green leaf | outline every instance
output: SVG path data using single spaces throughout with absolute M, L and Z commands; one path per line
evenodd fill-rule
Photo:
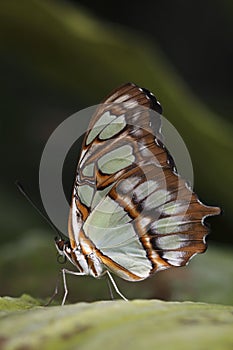
M 36 306 L 40 305 L 40 302 L 37 300 L 26 294 L 23 294 L 20 298 L 16 298 L 5 296 L 7 297 L 0 297 L 0 312 L 4 311 L 8 313 L 8 312 L 12 311 L 28 309 L 32 308 Z
M 104 348 L 111 350 L 123 348 L 127 345 L 127 350 L 155 348 L 170 350 L 195 349 L 231 349 L 233 341 L 232 329 L 233 325 L 233 307 L 211 304 L 184 302 L 165 302 L 157 300 L 135 300 L 130 302 L 118 301 L 104 301 L 92 303 L 80 303 L 72 305 L 52 307 L 35 307 L 29 310 L 24 310 L 32 305 L 32 299 L 26 300 L 25 296 L 16 300 L 12 300 L 13 305 L 21 303 L 22 311 L 13 312 L 7 299 L 10 311 L 5 313 L 0 319 L 0 335 L 1 349 L 34 349 L 43 348 L 43 350 L 56 349 L 65 349 L 100 350 Z

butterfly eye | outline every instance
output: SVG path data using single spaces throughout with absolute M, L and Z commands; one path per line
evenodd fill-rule
M 63 255 L 64 248 L 65 244 L 64 240 L 60 239 L 62 238 L 55 237 L 54 242 L 55 240 L 55 245 L 59 254 Z

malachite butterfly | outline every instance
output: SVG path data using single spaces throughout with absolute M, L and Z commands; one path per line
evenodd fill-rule
M 206 250 L 206 244 L 205 240 L 208 230 L 204 222 L 206 217 L 220 214 L 220 208 L 203 205 L 195 193 L 188 187 L 186 182 L 177 173 L 173 159 L 161 140 L 160 127 L 160 117 L 162 109 L 160 104 L 152 93 L 131 83 L 127 83 L 111 93 L 99 107 L 91 119 L 89 128 L 84 137 L 74 185 L 68 225 L 69 242 L 57 237 L 55 241 L 58 252 L 68 258 L 71 263 L 77 268 L 76 272 L 63 269 L 63 274 L 65 290 L 64 303 L 67 293 L 65 274 L 69 273 L 77 275 L 90 275 L 97 278 L 107 274 L 119 295 L 125 299 L 118 289 L 110 273 L 112 272 L 123 279 L 134 282 L 146 279 L 158 271 L 174 267 L 186 265 L 193 256 Z

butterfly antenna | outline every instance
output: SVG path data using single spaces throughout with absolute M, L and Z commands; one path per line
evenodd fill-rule
M 24 189 L 21 183 L 17 180 L 14 182 L 18 189 L 28 201 L 34 208 L 44 219 L 55 231 L 58 234 L 61 239 L 62 237 L 61 233 L 53 223 L 37 206 L 29 196 L 25 190 Z

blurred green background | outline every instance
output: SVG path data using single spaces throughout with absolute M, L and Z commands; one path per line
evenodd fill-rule
M 232 1 L 220 0 L 202 2 L 178 0 L 173 2 L 169 1 L 126 2 L 80 1 L 11 0 L 0 2 L 1 138 L 2 144 L 1 198 L 0 295 L 16 296 L 26 292 L 38 297 L 45 298 L 52 294 L 60 266 L 56 261 L 56 253 L 53 241 L 54 234 L 50 228 L 15 188 L 14 181 L 19 178 L 38 206 L 42 208 L 38 184 L 38 171 L 41 153 L 50 134 L 64 119 L 82 108 L 98 103 L 114 88 L 126 82 L 131 81 L 152 91 L 162 104 L 165 116 L 177 129 L 182 136 L 189 150 L 193 162 L 195 191 L 205 203 L 222 206 L 224 212 L 223 216 L 210 219 L 212 230 L 208 240 L 209 248 L 205 254 L 194 259 L 188 267 L 162 272 L 151 279 L 136 284 L 119 281 L 122 292 L 132 298 L 140 297 L 184 300 L 185 299 L 227 303 L 233 303 L 233 280 L 232 233 L 233 227 L 232 206 L 233 202 L 232 181 L 233 166 L 232 117 L 233 104 L 232 95 L 232 62 L 233 10 Z M 83 278 L 69 277 L 70 301 L 103 299 L 110 298 L 106 282 L 87 277 Z M 66 173 L 67 193 L 72 188 L 75 162 L 73 157 Z

